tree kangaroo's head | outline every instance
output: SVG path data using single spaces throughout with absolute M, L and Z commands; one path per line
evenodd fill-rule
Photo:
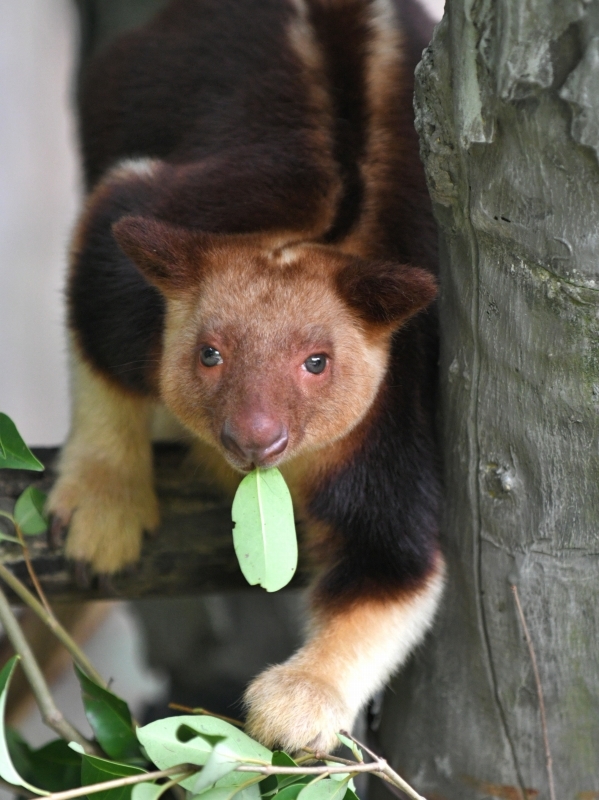
M 273 466 L 310 449 L 320 448 L 346 435 L 364 418 L 374 401 L 388 366 L 391 335 L 404 321 L 431 302 L 437 292 L 434 279 L 427 271 L 390 263 L 366 261 L 328 246 L 309 244 L 285 244 L 285 237 L 250 235 L 219 235 L 194 232 L 146 218 L 125 216 L 112 228 L 119 244 L 147 278 L 164 294 L 167 308 L 160 373 L 161 399 L 194 434 L 216 446 L 232 466 L 244 472 L 255 466 Z

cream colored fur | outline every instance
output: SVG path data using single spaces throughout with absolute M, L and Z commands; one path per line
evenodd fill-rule
M 245 697 L 248 708 L 248 732 L 268 746 L 279 746 L 290 752 L 296 752 L 306 745 L 320 752 L 328 752 L 338 744 L 335 733 L 340 730 L 351 730 L 357 715 L 376 691 L 383 687 L 392 674 L 402 665 L 413 648 L 419 644 L 432 624 L 444 585 L 444 566 L 440 558 L 438 566 L 423 588 L 411 594 L 404 594 L 396 600 L 365 600 L 317 622 L 307 643 L 286 663 L 272 667 L 263 673 L 250 685 Z
M 71 432 L 60 459 L 60 476 L 48 499 L 48 511 L 69 529 L 65 553 L 71 560 L 88 562 L 96 573 L 112 573 L 135 563 L 139 558 L 144 530 L 155 530 L 159 521 L 158 505 L 153 487 L 150 436 L 151 402 L 118 389 L 86 364 L 74 348 L 72 375 L 73 410 Z

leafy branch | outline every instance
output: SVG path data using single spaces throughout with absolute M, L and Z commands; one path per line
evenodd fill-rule
M 284 752 L 268 750 L 240 730 L 241 723 L 197 709 L 178 708 L 189 713 L 137 727 L 125 702 L 107 689 L 104 681 L 52 612 L 28 557 L 25 536 L 43 532 L 47 524 L 43 511 L 44 495 L 29 487 L 16 502 L 13 514 L 0 511 L 15 527 L 17 538 L 0 531 L 0 538 L 22 545 L 39 600 L 0 562 L 0 577 L 49 627 L 73 657 L 86 715 L 95 736 L 90 742 L 66 720 L 56 706 L 46 682 L 5 595 L 0 588 L 0 620 L 17 654 L 0 672 L 0 781 L 27 797 L 44 796 L 52 800 L 64 800 L 96 794 L 103 800 L 158 800 L 169 788 L 197 800 L 357 800 L 352 778 L 367 772 L 405 792 L 413 800 L 425 800 L 383 760 L 347 733 L 338 733 L 339 742 L 350 748 L 355 760 L 308 750 L 295 760 Z M 292 508 L 276 471 L 259 471 L 237 498 L 238 523 L 236 548 L 253 552 L 261 541 L 264 550 L 257 549 L 251 580 L 273 590 L 289 580 L 295 567 L 296 552 Z M 16 733 L 5 728 L 3 717 L 10 679 L 19 657 L 45 721 L 62 738 L 34 751 Z M 42 466 L 23 443 L 12 421 L 0 413 L 0 467 L 41 470 Z M 286 517 L 292 558 L 282 563 L 270 548 L 276 520 Z M 249 526 L 239 509 L 253 505 L 259 510 Z M 373 760 L 365 763 L 363 751 Z
M 64 739 L 77 742 L 83 746 L 88 752 L 95 752 L 96 748 L 70 723 L 66 719 L 57 707 L 42 672 L 13 612 L 3 591 L 0 588 L 0 621 L 16 652 L 22 660 L 22 666 L 35 697 L 45 723 Z

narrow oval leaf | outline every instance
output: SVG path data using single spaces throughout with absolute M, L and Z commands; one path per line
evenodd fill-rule
M 43 471 L 45 466 L 34 456 L 24 442 L 12 420 L 6 414 L 0 413 L 0 468 L 26 469 L 36 471 Z
M 0 777 L 8 782 L 28 789 L 36 794 L 45 795 L 49 793 L 32 785 L 19 775 L 13 764 L 9 751 L 4 719 L 4 715 L 7 695 L 11 677 L 19 659 L 19 656 L 13 656 L 5 665 L 0 672 Z
M 270 592 L 277 591 L 287 585 L 295 573 L 298 555 L 297 541 L 291 496 L 283 477 L 277 468 L 252 470 L 241 482 L 234 499 L 232 508 L 234 548 L 243 574 L 250 585 L 258 584 Z
M 146 770 L 130 765 L 111 761 L 94 756 L 84 755 L 82 759 L 81 774 L 81 785 L 85 786 L 113 780 L 117 778 L 141 774 L 145 774 Z M 125 786 L 97 792 L 89 796 L 95 800 L 131 800 L 132 786 Z
M 17 500 L 14 509 L 14 519 L 24 535 L 34 535 L 42 533 L 48 529 L 48 521 L 44 513 L 44 507 L 46 500 L 46 495 L 35 487 L 29 485 Z
M 298 800 L 343 800 L 346 792 L 349 780 L 347 777 L 343 782 L 333 780 L 328 777 L 317 782 L 313 782 L 303 787 L 298 796 Z
M 100 745 L 106 754 L 112 758 L 124 761 L 132 761 L 143 764 L 145 760 L 142 755 L 133 725 L 131 714 L 127 705 L 123 700 L 104 688 L 99 686 L 86 675 L 80 668 L 75 665 L 75 670 L 82 689 L 82 696 L 86 717 Z

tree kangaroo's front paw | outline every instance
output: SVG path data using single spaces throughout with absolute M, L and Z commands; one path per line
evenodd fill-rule
M 77 563 L 87 564 L 94 574 L 111 574 L 133 565 L 139 558 L 144 530 L 151 531 L 157 527 L 159 520 L 158 503 L 152 487 L 148 482 L 142 482 L 129 475 L 125 476 L 101 462 L 88 462 L 62 475 L 49 495 L 47 509 L 53 519 L 52 527 L 54 538 L 61 528 L 68 528 L 65 551 L 66 556 Z
M 267 747 L 280 747 L 289 753 L 296 753 L 307 746 L 318 752 L 329 752 L 339 744 L 335 733 L 343 729 L 351 729 L 354 720 L 352 714 L 333 685 L 313 676 L 306 670 L 287 664 L 269 668 L 250 684 L 245 696 L 245 700 L 248 711 L 247 731 Z

